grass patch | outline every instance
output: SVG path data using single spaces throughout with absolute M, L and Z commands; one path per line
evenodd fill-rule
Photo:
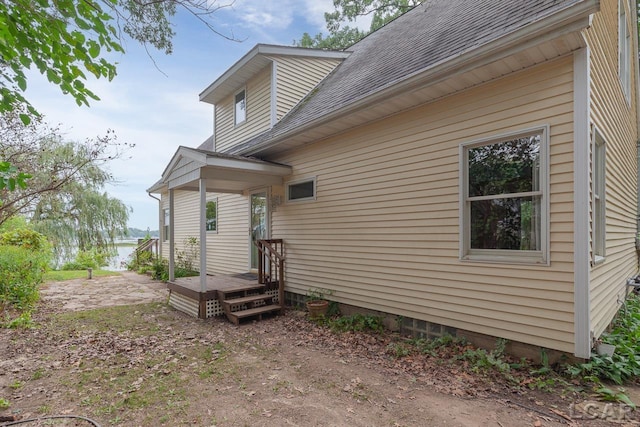
M 87 278 L 87 269 L 83 270 L 52 270 L 45 273 L 44 277 L 44 281 L 63 281 L 77 279 Z M 119 272 L 104 270 L 98 269 L 100 270 L 93 270 L 92 275 L 96 277 L 116 276 L 121 274 Z

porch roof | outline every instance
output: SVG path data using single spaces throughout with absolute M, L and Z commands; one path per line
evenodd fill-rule
M 249 157 L 220 153 L 180 146 L 165 169 L 160 180 L 146 191 L 150 193 L 160 193 L 169 189 L 175 189 L 195 191 L 199 190 L 199 179 L 205 179 L 206 191 L 224 193 L 241 193 L 246 190 L 259 186 L 282 185 L 283 177 L 292 174 L 292 167 Z

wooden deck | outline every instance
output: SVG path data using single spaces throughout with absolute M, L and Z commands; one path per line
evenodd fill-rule
M 184 312 L 190 312 L 200 318 L 207 318 L 210 311 L 206 308 L 214 303 L 214 307 L 222 307 L 218 305 L 220 294 L 218 291 L 231 291 L 237 289 L 243 289 L 252 288 L 257 292 L 263 292 L 271 288 L 270 286 L 260 285 L 256 274 L 248 273 L 242 273 L 242 274 L 207 276 L 206 287 L 206 292 L 201 292 L 200 276 L 191 277 L 177 278 L 173 281 L 167 282 L 167 287 L 170 292 L 170 305 L 171 303 L 171 294 L 174 293 L 186 298 L 191 301 L 186 303 L 188 310 Z M 185 302 L 181 305 L 184 309 Z M 180 308 L 174 304 L 174 308 Z M 220 310 L 214 309 L 217 313 Z
M 206 291 L 201 293 L 200 276 L 177 278 L 171 282 L 167 282 L 167 286 L 169 290 L 179 293 L 193 299 L 200 300 L 204 296 L 206 300 L 217 299 L 217 291 L 232 288 L 243 286 L 250 286 L 258 284 L 257 275 L 250 273 L 243 273 L 243 274 L 207 276 Z

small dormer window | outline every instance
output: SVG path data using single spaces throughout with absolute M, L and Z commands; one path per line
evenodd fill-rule
M 246 119 L 246 92 L 243 88 L 243 90 L 239 92 L 235 95 L 234 106 L 235 104 L 234 115 L 235 125 L 242 124 Z

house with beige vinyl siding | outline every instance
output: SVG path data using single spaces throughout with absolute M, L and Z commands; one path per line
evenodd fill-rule
M 170 277 L 172 305 L 197 317 L 220 314 L 218 294 L 210 288 L 212 282 L 229 279 L 238 287 L 237 276 L 261 268 L 261 276 L 276 276 L 285 293 L 273 295 L 276 306 L 298 301 L 311 287 L 328 289 L 337 303 L 394 316 L 401 331 L 421 334 L 458 333 L 473 337 L 496 337 L 588 358 L 593 345 L 623 303 L 639 270 L 636 251 L 637 217 L 638 70 L 635 3 L 628 0 L 428 0 L 342 52 L 258 44 L 199 95 L 214 108 L 215 134 L 197 148 L 179 147 L 159 181 L 148 190 L 161 195 L 161 229 L 165 230 L 162 254 L 174 264 L 174 254 L 188 237 L 198 237 L 200 278 L 190 284 Z M 272 243 L 279 255 L 272 255 L 255 241 Z

